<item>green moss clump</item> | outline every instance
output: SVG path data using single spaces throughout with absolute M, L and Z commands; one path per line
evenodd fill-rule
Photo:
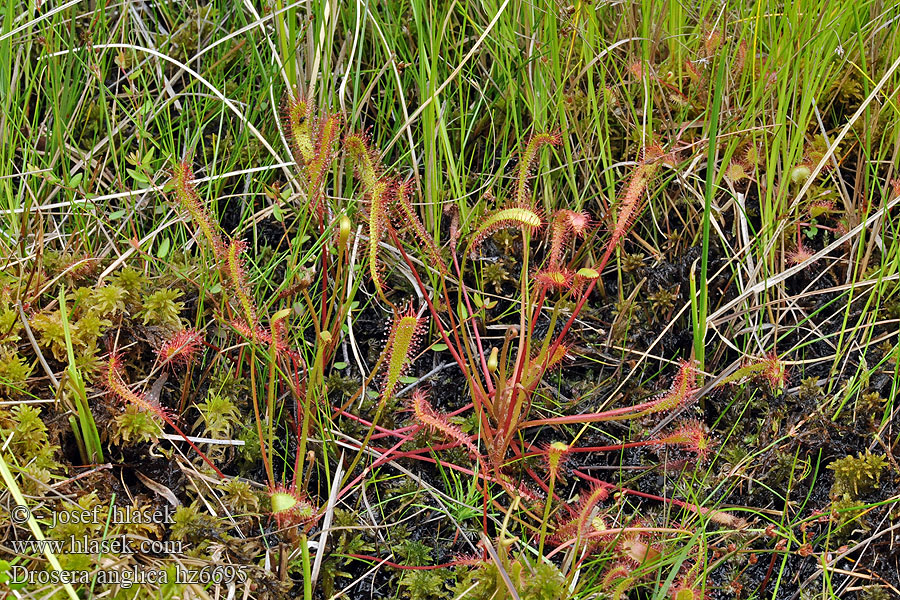
M 196 429 L 202 422 L 206 436 L 215 439 L 231 439 L 234 431 L 240 421 L 241 414 L 230 398 L 211 390 L 207 394 L 206 401 L 197 405 L 201 417 L 193 424 Z M 213 460 L 221 459 L 225 455 L 226 446 L 216 444 L 211 446 L 207 453 Z
M 773 486 L 777 488 L 786 487 L 791 480 L 799 480 L 804 478 L 810 471 L 810 466 L 808 458 L 798 457 L 790 452 L 781 452 L 775 454 L 774 463 L 766 475 L 766 480 Z
M 636 253 L 632 254 L 626 254 L 622 260 L 622 269 L 626 272 L 631 273 L 637 271 L 643 267 L 644 255 L 643 253 Z
M 182 506 L 177 509 L 172 517 L 173 521 L 170 531 L 171 539 L 186 541 L 195 545 L 192 555 L 201 555 L 210 544 L 217 541 L 221 542 L 225 540 L 225 530 L 219 519 L 214 516 L 199 510 L 195 505 Z
M 18 392 L 24 391 L 26 381 L 30 375 L 34 368 L 34 363 L 29 364 L 15 351 L 8 351 L 0 347 L 0 390 L 9 395 Z
M 406 540 L 396 546 L 394 550 L 395 557 L 399 559 L 403 564 L 411 566 L 425 566 L 433 564 L 433 559 L 431 555 L 431 549 L 420 541 L 414 540 Z
M 447 579 L 443 569 L 427 571 L 417 570 L 405 571 L 400 579 L 400 585 L 404 592 L 404 596 L 412 600 L 433 600 L 446 597 L 445 584 Z
M 32 329 L 36 332 L 38 341 L 42 347 L 51 351 L 56 359 L 61 361 L 65 359 L 66 355 L 66 348 L 64 328 L 61 318 L 61 312 L 57 311 L 39 313 L 32 318 L 30 325 Z
M 818 384 L 818 380 L 815 376 L 802 379 L 799 388 L 799 397 L 803 400 L 815 400 L 821 396 L 821 389 Z
M 860 452 L 857 458 L 849 455 L 830 464 L 827 468 L 835 472 L 835 480 L 831 490 L 831 498 L 852 500 L 878 486 L 882 471 L 888 464 L 884 456 L 875 455 L 866 449 L 865 453 Z
M 122 413 L 116 415 L 112 421 L 113 425 L 110 437 L 111 442 L 117 445 L 124 445 L 128 446 L 153 440 L 162 432 L 162 421 L 159 416 L 140 409 L 133 405 L 127 405 Z
M 509 272 L 505 267 L 505 264 L 502 260 L 494 263 L 488 263 L 483 266 L 482 276 L 486 284 L 489 283 L 493 286 L 495 293 L 500 294 L 504 283 L 513 282 Z
M 872 392 L 862 395 L 857 404 L 858 410 L 863 414 L 868 415 L 874 419 L 880 419 L 881 415 L 884 411 L 884 405 L 886 401 L 878 392 Z
M 232 371 L 225 369 L 214 371 L 210 378 L 210 390 L 215 390 L 220 395 L 229 398 L 240 409 L 249 409 L 249 403 L 245 400 L 250 394 L 246 378 L 238 379 Z
M 76 356 L 95 353 L 99 339 L 108 327 L 112 327 L 112 322 L 90 309 L 85 310 L 84 306 L 80 306 L 70 320 L 69 325 L 72 344 Z M 61 362 L 67 362 L 65 331 L 61 312 L 57 310 L 41 312 L 33 317 L 30 324 L 37 334 L 38 341 L 41 346 L 51 351 L 55 359 Z M 84 298 L 79 298 L 85 303 L 88 301 Z M 76 306 L 79 297 L 76 293 Z
M 343 578 L 352 579 L 353 575 L 345 569 L 351 561 L 346 555 L 351 554 L 372 554 L 377 552 L 374 546 L 369 539 L 368 530 L 362 528 L 363 521 L 356 512 L 340 508 L 336 508 L 334 512 L 334 523 L 333 553 L 323 561 L 321 573 L 322 577 L 322 587 L 325 597 L 331 597 L 338 588 L 337 581 Z
M 202 422 L 206 433 L 209 437 L 219 439 L 230 439 L 233 431 L 240 418 L 240 413 L 230 398 L 210 389 L 205 402 L 198 404 L 201 417 L 193 426 L 197 426 Z
M 348 397 L 360 389 L 360 381 L 352 377 L 347 377 L 343 376 L 338 372 L 332 372 L 327 378 L 325 383 L 329 394 L 335 397 Z
M 522 600 L 563 600 L 569 598 L 568 588 L 565 579 L 557 567 L 543 561 L 533 566 L 523 557 L 512 561 L 504 560 L 505 567 Z M 466 597 L 482 600 L 502 600 L 511 598 L 509 591 L 496 565 L 492 562 L 488 561 L 460 577 L 454 591 L 454 596 L 475 585 Z
M 118 285 L 110 284 L 93 290 L 91 294 L 91 299 L 93 303 L 93 309 L 99 314 L 103 316 L 113 316 L 119 313 L 126 313 L 126 302 L 129 293 L 125 288 Z
M 649 296 L 650 305 L 654 313 L 658 315 L 664 314 L 672 309 L 677 298 L 676 294 L 666 289 L 661 289 Z
M 58 446 L 50 444 L 46 427 L 40 417 L 40 409 L 28 404 L 19 404 L 10 411 L 0 409 L 0 447 L 5 447 L 3 454 L 7 463 L 18 467 L 28 475 L 20 478 L 20 484 L 27 493 L 35 492 L 38 486 L 35 482 L 46 483 L 50 481 L 53 472 L 62 468 L 55 458 Z
M 866 586 L 861 589 L 858 597 L 862 600 L 889 600 L 893 597 L 886 587 L 879 585 L 872 585 L 870 586 Z
M 52 250 L 45 250 L 43 256 L 43 267 L 48 280 L 62 275 L 69 283 L 87 279 L 94 275 L 100 263 L 96 258 L 88 254 L 78 254 L 67 252 L 59 252 Z
M 238 513 L 256 513 L 259 509 L 259 497 L 253 491 L 249 483 L 239 479 L 234 478 L 226 480 L 218 487 L 222 490 L 224 503 Z
M 141 314 L 143 325 L 167 326 L 173 329 L 181 329 L 180 313 L 184 306 L 183 302 L 176 302 L 182 295 L 181 290 L 164 288 L 155 292 L 143 298 Z
M 494 242 L 504 254 L 510 256 L 521 253 L 521 240 L 520 236 L 513 233 L 507 229 L 502 229 L 493 235 L 492 238 Z
M 255 425 L 243 427 L 237 438 L 245 443 L 239 447 L 239 454 L 243 468 L 250 469 L 262 460 L 262 454 L 258 431 Z M 263 435 L 266 436 L 267 428 L 266 423 L 262 423 Z
M 130 303 L 137 304 L 139 303 L 144 289 L 147 284 L 147 279 L 144 274 L 130 267 L 122 268 L 115 276 L 110 279 L 110 286 L 114 286 L 125 290 L 126 294 L 125 300 Z
M 98 340 L 105 330 L 112 326 L 112 322 L 102 317 L 94 311 L 88 311 L 81 314 L 80 318 L 74 323 L 72 334 L 73 345 L 80 348 L 83 351 L 90 351 L 96 349 Z

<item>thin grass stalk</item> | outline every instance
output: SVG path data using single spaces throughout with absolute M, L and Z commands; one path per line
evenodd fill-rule
M 259 408 L 259 403 L 256 382 L 256 349 L 254 344 L 251 344 L 250 355 L 250 382 L 252 402 L 257 429 L 258 436 L 261 446 L 261 454 L 264 464 L 264 468 L 268 477 L 270 489 L 275 487 L 275 480 L 269 455 L 270 449 L 266 447 L 266 439 L 262 427 L 262 419 Z
M 694 329 L 694 355 L 699 364 L 699 368 L 703 370 L 705 366 L 705 338 L 707 327 L 708 301 L 708 272 L 712 201 L 715 194 L 716 174 L 716 162 L 718 151 L 717 141 L 719 129 L 720 108 L 723 94 L 726 62 L 724 58 L 720 58 L 717 71 L 716 82 L 713 89 L 713 101 L 709 113 L 708 150 L 702 226 L 702 247 L 700 273 L 697 291 L 698 295 L 698 319 Z
M 67 371 L 71 384 L 75 391 L 75 402 L 81 431 L 80 435 L 83 444 L 78 448 L 86 453 L 82 458 L 86 463 L 103 461 L 103 453 L 98 431 L 92 414 L 88 406 L 84 381 L 76 367 L 73 345 L 68 319 L 65 292 L 65 286 L 60 285 L 59 302 L 61 319 L 63 326 L 68 362 Z M 76 433 L 76 439 L 80 436 Z

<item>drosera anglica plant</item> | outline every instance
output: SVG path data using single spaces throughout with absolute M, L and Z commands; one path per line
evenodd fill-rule
M 305 180 L 307 196 L 320 225 L 324 225 L 324 205 L 323 190 L 328 169 L 335 157 L 335 146 L 340 136 L 342 121 L 341 115 L 331 114 L 316 115 L 308 101 L 296 94 L 289 94 L 285 102 L 284 117 L 293 156 Z
M 246 250 L 246 242 L 239 240 L 231 240 L 228 245 L 224 247 L 222 257 L 232 290 L 242 311 L 242 317 L 251 330 L 255 333 L 258 321 L 258 317 L 255 303 L 251 297 L 244 262 L 242 255 Z
M 213 256 L 219 256 L 223 249 L 223 245 L 218 226 L 204 205 L 194 183 L 194 174 L 189 159 L 185 158 L 173 165 L 171 182 L 174 192 L 176 203 L 182 207 L 196 226 L 201 232 Z
M 517 205 L 513 204 L 495 211 L 486 216 L 475 231 L 471 234 L 467 254 L 476 251 L 484 241 L 498 231 L 505 229 L 515 228 L 533 234 L 545 224 L 539 211 L 533 209 L 527 205 Z
M 427 321 L 418 315 L 409 301 L 402 312 L 395 308 L 386 344 L 378 360 L 370 378 L 379 372 L 378 367 L 381 367 L 381 382 L 378 404 L 369 429 L 345 477 L 345 481 L 349 478 L 362 456 L 362 452 L 370 440 L 388 402 L 394 398 L 399 383 L 413 358 Z M 358 394 L 365 393 L 367 383 L 364 383 Z M 355 395 L 347 404 L 353 401 Z
M 223 480 L 225 476 L 218 468 L 177 425 L 169 411 L 156 400 L 148 398 L 145 394 L 132 390 L 122 377 L 123 364 L 118 352 L 114 350 L 110 353 L 106 368 L 105 383 L 110 392 L 120 399 L 128 404 L 136 407 L 145 412 L 157 415 L 188 443 L 191 447 L 213 470 Z
M 549 262 L 548 268 L 551 272 L 565 269 L 562 263 L 564 253 L 573 238 L 585 236 L 592 225 L 588 213 L 563 209 L 556 213 L 551 223 Z
M 410 407 L 416 421 L 432 431 L 440 434 L 450 441 L 455 441 L 466 447 L 473 456 L 478 456 L 479 452 L 470 436 L 466 435 L 458 426 L 454 424 L 444 415 L 435 412 L 428 399 L 424 390 L 417 389 L 411 394 Z
M 564 338 L 597 282 L 614 248 L 621 242 L 639 208 L 642 194 L 664 155 L 660 148 L 650 148 L 627 186 L 615 228 L 599 265 L 578 268 L 565 262 L 566 251 L 574 241 L 585 237 L 592 223 L 586 213 L 563 209 L 549 216 L 548 255 L 531 284 L 523 277 L 520 292 L 520 327 L 508 329 L 502 348 L 486 348 L 472 317 L 475 313 L 465 277 L 467 258 L 477 252 L 485 239 L 501 229 L 516 228 L 523 239 L 523 273 L 531 269 L 530 240 L 545 225 L 543 216 L 529 205 L 528 174 L 540 148 L 558 140 L 554 137 L 534 136 L 526 150 L 510 195 L 517 200 L 472 223 L 468 242 L 459 261 L 456 242 L 461 237 L 454 214 L 450 220 L 451 267 L 430 270 L 439 277 L 437 287 L 426 287 L 419 266 L 410 259 L 398 232 L 387 217 L 398 198 L 379 194 L 377 185 L 386 190 L 392 185 L 376 162 L 364 136 L 354 136 L 351 145 L 357 161 L 356 171 L 369 193 L 369 266 L 376 289 L 383 300 L 386 283 L 377 267 L 378 241 L 387 238 L 393 241 L 414 278 L 431 315 L 431 322 L 467 381 L 489 470 L 475 472 L 481 481 L 500 484 L 512 499 L 524 492 L 507 474 L 509 467 L 532 452 L 517 441 L 524 429 L 638 419 L 679 408 L 692 401 L 697 389 L 697 372 L 692 362 L 683 360 L 669 390 L 641 404 L 587 414 L 542 418 L 531 415 L 534 396 L 547 372 L 560 366 L 570 349 Z M 583 449 L 587 452 L 614 451 L 632 447 L 669 445 L 689 449 L 703 459 L 712 447 L 701 426 L 686 425 L 667 436 L 656 439 Z M 449 416 L 434 411 L 422 390 L 415 390 L 411 402 L 413 418 L 417 425 L 440 433 L 452 445 L 464 446 L 472 453 L 469 439 L 450 425 Z M 553 489 L 562 456 L 582 448 L 550 445 L 544 452 L 547 463 L 557 463 L 551 470 L 551 487 L 536 478 L 534 483 L 548 492 L 541 527 L 539 544 L 542 548 L 553 499 Z M 576 303 L 560 333 L 546 336 L 540 343 L 534 339 L 534 328 L 551 291 L 558 292 L 559 300 L 551 305 L 549 331 L 555 332 L 562 305 L 575 298 Z M 426 255 L 433 255 L 434 241 L 423 228 L 412 228 L 412 241 Z M 458 303 L 448 297 L 447 273 L 454 272 L 459 290 Z M 418 452 L 399 452 L 395 445 L 376 464 L 390 457 L 419 456 Z M 359 448 L 369 447 L 378 419 L 378 412 Z M 596 486 L 595 500 L 586 514 L 609 490 Z M 575 544 L 586 532 L 584 522 L 574 529 Z M 391 337 L 380 360 L 390 357 L 395 341 Z M 394 382 L 395 367 L 388 365 L 386 383 Z M 381 402 L 394 390 L 392 383 L 382 390 Z M 392 436 L 391 430 L 382 430 L 377 437 Z M 359 453 L 348 471 L 348 479 L 359 459 Z M 395 436 L 408 439 L 409 432 L 396 432 Z M 458 305 L 459 311 L 446 309 Z
M 405 373 L 422 337 L 426 321 L 417 315 L 410 301 L 404 311 L 398 311 L 395 315 L 391 325 L 384 351 L 384 369 L 381 387 L 381 397 L 382 401 L 393 398 L 401 378 Z
M 425 287 L 423 275 L 407 253 L 398 228 L 389 223 L 377 233 L 391 239 L 412 274 L 432 316 L 431 322 L 467 379 L 483 446 L 485 462 L 469 472 L 481 483 L 487 508 L 488 485 L 500 485 L 511 500 L 534 496 L 506 474 L 520 460 L 539 453 L 547 464 L 557 463 L 550 471 L 550 487 L 526 466 L 536 485 L 546 491 L 542 516 L 523 507 L 541 526 L 532 530 L 542 554 L 548 528 L 553 532 L 554 553 L 566 547 L 575 553 L 580 546 L 611 552 L 608 540 L 624 535 L 633 540 L 629 550 L 622 550 L 623 560 L 657 561 L 662 542 L 645 542 L 645 532 L 658 536 L 691 534 L 690 530 L 678 527 L 612 526 L 613 517 L 606 523 L 598 504 L 614 490 L 643 495 L 620 485 L 596 482 L 588 494 L 587 507 L 571 520 L 552 523 L 553 508 L 559 501 L 553 490 L 565 455 L 581 452 L 615 452 L 630 448 L 678 448 L 694 454 L 698 463 L 706 460 L 714 446 L 703 424 L 689 421 L 654 439 L 618 443 L 600 447 L 580 447 L 562 444 L 546 447 L 536 453 L 515 441 L 527 429 L 639 419 L 682 408 L 694 400 L 698 387 L 698 373 L 692 360 L 681 361 L 669 390 L 637 405 L 588 414 L 541 418 L 532 415 L 531 400 L 547 372 L 561 365 L 571 348 L 563 339 L 600 277 L 617 244 L 621 244 L 658 162 L 666 157 L 655 149 L 641 165 L 625 193 L 632 207 L 625 206 L 600 262 L 583 268 L 565 261 L 570 246 L 587 235 L 592 220 L 584 213 L 566 210 L 550 214 L 545 263 L 534 271 L 533 288 L 524 280 L 520 291 L 522 324 L 507 331 L 502 348 L 485 347 L 474 324 L 471 297 L 464 275 L 467 258 L 479 249 L 474 241 L 507 227 L 517 228 L 523 237 L 524 265 L 528 269 L 530 237 L 543 229 L 544 216 L 529 207 L 508 206 L 471 225 L 470 241 L 459 260 L 455 243 L 462 238 L 456 212 L 450 211 L 451 266 L 434 267 L 430 274 L 440 273 L 436 286 Z M 387 437 L 401 438 L 392 448 L 375 448 L 382 456 L 372 464 L 371 469 L 390 459 L 426 457 L 419 451 L 399 451 L 399 446 L 417 427 L 439 432 L 449 443 L 448 447 L 469 445 L 454 431 L 445 431 L 451 416 L 434 411 L 423 392 L 416 390 L 412 402 L 414 426 L 393 431 L 372 426 L 360 447 L 372 447 L 370 441 Z M 654 495 L 652 499 L 701 514 L 726 527 L 744 527 L 745 522 L 729 514 Z M 541 343 L 532 342 L 534 325 L 546 302 L 551 307 L 549 331 L 559 331 L 555 324 L 565 304 L 570 314 L 560 334 L 547 336 Z M 417 231 L 407 238 L 426 256 L 431 255 L 432 240 Z M 452 270 L 458 283 L 459 302 L 450 301 L 446 276 Z M 427 459 L 445 467 L 460 468 L 439 459 Z M 557 305 L 551 304 L 551 290 L 560 296 Z M 636 582 L 622 580 L 622 592 Z M 496 509 L 510 511 L 491 499 Z M 633 181 L 637 176 L 644 179 L 639 185 Z
M 195 360 L 203 342 L 203 333 L 193 328 L 186 328 L 180 330 L 165 341 L 158 351 L 158 360 L 161 365 L 172 364 L 178 364 L 184 366 L 190 365 Z
M 331 360 L 338 337 L 340 325 L 346 317 L 353 295 L 346 296 L 346 247 L 350 228 L 345 215 L 338 216 L 338 261 L 333 263 L 333 278 L 324 278 L 320 308 L 314 305 L 307 290 L 313 283 L 311 277 L 290 287 L 290 295 L 301 294 L 312 316 L 318 342 L 315 362 L 308 367 L 301 353 L 291 347 L 287 321 L 290 311 L 282 309 L 267 317 L 254 297 L 247 270 L 246 242 L 240 239 L 222 240 L 216 223 L 201 204 L 185 160 L 174 167 L 173 187 L 176 191 L 176 199 L 186 210 L 197 227 L 205 233 L 217 270 L 226 293 L 219 305 L 230 312 L 234 303 L 232 318 L 225 317 L 233 329 L 251 343 L 244 360 L 249 363 L 252 404 L 264 465 L 272 488 L 278 485 L 273 467 L 277 388 L 282 385 L 290 389 L 301 408 L 297 413 L 302 422 L 298 435 L 302 438 L 299 447 L 304 448 L 314 411 L 312 406 L 321 390 L 325 367 Z M 294 98 L 287 100 L 285 119 L 299 168 L 306 182 L 309 198 L 320 200 L 327 173 L 333 159 L 335 141 L 340 129 L 341 117 L 329 114 L 319 119 L 304 101 Z M 265 410 L 261 410 L 255 382 L 258 358 L 263 358 L 268 364 Z M 323 204 L 319 200 L 313 211 L 320 235 L 331 236 L 324 222 Z M 166 356 L 177 357 L 177 336 L 163 347 Z M 327 253 L 322 253 L 322 275 L 332 269 Z M 332 292 L 339 301 L 328 302 L 328 283 L 333 285 Z M 257 344 L 267 348 L 267 352 L 257 353 Z M 295 487 L 301 476 L 295 472 Z
M 529 181 L 532 176 L 535 165 L 540 155 L 541 149 L 545 146 L 559 146 L 563 143 L 561 133 L 542 132 L 533 134 L 526 142 L 518 163 L 516 180 L 514 201 L 521 206 L 529 206 L 532 199 Z
M 390 207 L 396 200 L 398 193 L 398 185 L 396 181 L 387 177 L 381 177 L 382 169 L 378 155 L 372 149 L 367 135 L 363 133 L 354 133 L 344 137 L 344 145 L 353 161 L 355 173 L 362 183 L 365 197 L 368 201 L 368 212 L 366 223 L 368 237 L 366 255 L 369 275 L 379 297 L 390 306 L 395 306 L 385 295 L 385 283 L 383 277 L 383 266 L 380 261 L 378 244 L 386 237 L 386 229 L 391 226 L 390 219 Z
M 314 278 L 305 267 L 297 271 L 296 281 L 286 283 L 271 303 L 258 302 L 251 282 L 245 240 L 218 235 L 218 227 L 205 211 L 192 202 L 199 195 L 188 177 L 182 177 L 184 185 L 175 184 L 187 211 L 201 231 L 214 231 L 208 254 L 218 267 L 209 273 L 219 276 L 224 293 L 219 299 L 219 314 L 246 342 L 237 361 L 241 369 L 249 368 L 250 400 L 262 461 L 266 474 L 272 516 L 289 539 L 302 550 L 304 571 L 304 598 L 312 597 L 309 586 L 310 568 L 306 535 L 318 516 L 318 509 L 305 491 L 304 465 L 313 455 L 307 452 L 307 440 L 319 413 L 318 406 L 322 400 L 326 369 L 331 362 L 353 298 L 353 290 L 348 290 L 347 246 L 351 230 L 349 219 L 344 215 L 336 215 L 331 223 L 325 222 L 331 217 L 325 205 L 324 190 L 342 120 L 336 115 L 317 116 L 307 102 L 293 95 L 285 103 L 285 123 L 295 159 L 306 190 L 309 222 L 330 248 L 337 242 L 336 256 L 323 252 Z M 295 333 L 290 322 L 295 313 L 289 308 L 277 309 L 276 303 L 283 303 L 299 295 L 315 333 L 312 353 L 294 347 Z M 297 436 L 295 459 L 281 469 L 278 465 L 277 436 L 281 426 Z M 391 346 L 400 355 L 410 354 L 418 327 L 409 328 L 406 320 L 401 320 Z M 383 386 L 395 388 L 402 374 L 402 357 L 387 360 Z M 212 396 L 199 408 L 204 416 L 229 408 Z M 278 420 L 284 397 L 292 398 L 292 419 L 282 425 Z M 164 357 L 173 360 L 179 358 L 177 334 L 163 349 Z M 189 349 L 194 343 L 189 336 L 181 336 Z M 261 379 L 265 402 L 259 396 L 258 383 Z M 268 377 L 257 378 L 261 364 Z M 229 432 L 217 427 L 213 434 L 221 435 Z M 313 301 L 313 292 L 322 296 Z
M 737 382 L 749 377 L 759 377 L 765 380 L 773 390 L 783 390 L 787 384 L 789 373 L 787 366 L 773 350 L 760 358 L 755 358 L 748 360 L 732 374 L 719 380 L 716 385 L 721 386 Z

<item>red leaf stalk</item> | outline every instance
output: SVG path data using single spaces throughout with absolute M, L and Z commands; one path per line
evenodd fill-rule
M 122 365 L 120 357 L 116 353 L 111 352 L 107 366 L 105 383 L 110 390 L 123 401 L 133 404 L 142 410 L 157 415 L 178 433 L 221 478 L 225 479 L 224 475 L 212 462 L 183 432 L 175 423 L 169 412 L 157 402 L 149 399 L 141 393 L 133 391 L 125 382 L 121 375 Z

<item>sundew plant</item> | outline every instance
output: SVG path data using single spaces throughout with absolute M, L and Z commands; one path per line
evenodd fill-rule
M 0 10 L 0 456 L 0 596 L 14 598 L 218 598 L 563 600 L 885 598 L 900 596 L 898 421 L 900 290 L 900 4 L 889 2 L 509 2 L 95 2 L 10 2 Z

